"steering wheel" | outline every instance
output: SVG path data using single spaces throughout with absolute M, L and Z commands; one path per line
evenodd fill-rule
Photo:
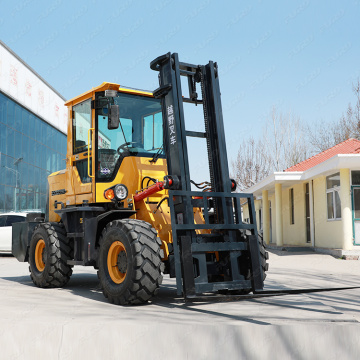
M 117 152 L 120 156 L 125 150 L 128 150 L 127 147 L 132 144 L 140 144 L 137 142 L 126 142 L 124 143 L 118 147 Z

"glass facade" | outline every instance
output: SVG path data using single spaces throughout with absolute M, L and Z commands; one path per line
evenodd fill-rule
M 0 212 L 36 210 L 45 211 L 47 194 L 47 177 L 51 173 L 65 168 L 66 148 L 66 135 L 45 122 L 0 92 Z

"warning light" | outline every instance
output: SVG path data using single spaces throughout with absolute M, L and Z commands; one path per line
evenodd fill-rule
M 113 189 L 107 189 L 104 193 L 104 197 L 109 200 L 113 200 L 115 197 L 115 195 Z

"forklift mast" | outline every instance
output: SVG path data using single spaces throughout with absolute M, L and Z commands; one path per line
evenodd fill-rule
M 179 295 L 183 294 L 185 298 L 192 298 L 205 293 L 223 290 L 259 291 L 263 289 L 263 280 L 253 197 L 252 194 L 231 193 L 236 189 L 235 181 L 230 180 L 223 121 L 217 64 L 211 61 L 205 65 L 196 65 L 179 62 L 177 53 L 168 53 L 155 59 L 150 65 L 151 69 L 159 72 L 160 87 L 154 91 L 154 97 L 162 99 L 162 105 L 164 132 L 164 144 L 170 181 L 169 194 L 177 291 Z M 186 137 L 206 138 L 211 188 L 211 192 L 192 191 Z M 189 131 L 185 129 L 183 102 L 203 105 L 205 132 Z M 241 199 L 248 202 L 250 223 L 243 223 L 241 215 Z M 193 208 L 203 208 L 204 224 L 194 224 Z M 183 97 L 180 76 L 187 76 L 189 93 L 188 97 Z M 201 90 L 201 99 L 196 91 L 196 86 L 199 82 Z M 208 213 L 213 207 L 213 217 Z M 216 260 L 212 255 L 217 254 Z M 245 232 L 250 233 L 246 237 Z

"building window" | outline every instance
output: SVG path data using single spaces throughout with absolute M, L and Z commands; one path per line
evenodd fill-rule
M 351 175 L 352 185 L 360 185 L 360 171 L 351 171 Z
M 259 230 L 263 230 L 263 223 L 262 214 L 262 210 L 260 207 L 259 212 Z
M 294 224 L 294 190 L 292 187 L 289 191 L 289 201 L 290 217 L 290 224 Z
M 339 192 L 340 190 L 340 173 L 336 173 L 326 178 L 327 208 L 327 216 L 328 220 L 332 220 L 341 219 L 341 204 Z
M 0 92 L 0 212 L 20 211 L 22 212 L 34 210 L 44 212 L 46 207 L 47 189 L 47 178 L 50 173 L 62 169 L 66 166 L 65 162 L 67 141 L 65 135 Z

